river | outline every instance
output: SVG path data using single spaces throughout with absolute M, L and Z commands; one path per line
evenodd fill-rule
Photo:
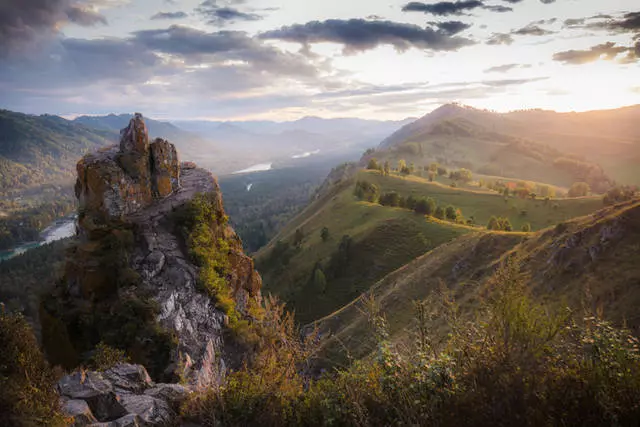
M 24 253 L 30 250 L 58 240 L 60 240 L 75 235 L 75 227 L 76 217 L 75 216 L 61 218 L 55 221 L 40 233 L 40 240 L 36 242 L 28 242 L 9 250 L 4 251 L 0 251 L 0 262 L 7 260 Z

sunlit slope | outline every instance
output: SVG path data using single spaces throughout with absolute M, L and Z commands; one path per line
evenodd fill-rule
M 637 332 L 640 323 L 640 199 L 597 211 L 591 215 L 584 216 L 532 234 L 483 232 L 468 234 L 437 248 L 385 277 L 373 286 L 372 293 L 388 321 L 392 338 L 400 341 L 414 318 L 413 301 L 433 298 L 434 302 L 441 299 L 435 296 L 446 290 L 459 307 L 459 314 L 464 318 L 471 315 L 481 303 L 487 289 L 488 281 L 497 266 L 509 256 L 516 256 L 527 285 L 536 296 L 553 304 L 569 306 L 578 311 L 584 306 L 603 311 L 606 317 L 620 324 L 625 323 Z M 323 346 L 322 361 L 328 365 L 344 362 L 347 357 L 365 357 L 373 348 L 374 343 L 372 333 L 363 310 L 362 297 L 316 323 L 327 338 Z M 446 333 L 446 321 L 440 316 L 430 320 L 432 330 Z
M 376 172 L 360 171 L 328 190 L 288 224 L 271 242 L 256 255 L 257 266 L 265 281 L 265 290 L 281 297 L 295 310 L 300 321 L 310 322 L 328 314 L 354 299 L 382 277 L 428 251 L 465 234 L 481 231 L 493 215 L 509 218 L 516 231 L 525 223 L 530 223 L 534 229 L 540 229 L 596 210 L 603 205 L 600 198 L 553 200 L 548 202 L 511 198 L 506 201 L 496 193 L 455 188 L 416 177 L 383 176 Z M 462 225 L 423 216 L 406 209 L 387 207 L 358 200 L 354 195 L 356 181 L 367 181 L 376 184 L 382 193 L 394 191 L 403 196 L 432 197 L 442 208 L 451 205 L 460 209 L 466 218 L 474 217 L 475 226 Z M 322 230 L 326 226 L 330 237 L 323 241 Z M 319 268 L 327 284 L 316 272 Z M 508 240 L 518 234 L 508 234 Z M 351 240 L 345 241 L 344 236 L 349 236 Z
M 640 184 L 640 154 L 640 130 L 636 124 L 640 115 L 640 106 L 612 110 L 581 113 L 558 113 L 550 111 L 532 110 L 503 114 L 452 104 L 448 104 L 401 128 L 382 142 L 375 156 L 384 160 L 396 161 L 401 158 L 419 165 L 431 161 L 437 161 L 448 167 L 466 167 L 478 173 L 545 182 L 566 187 L 576 181 L 587 181 L 594 188 L 611 184 L 612 180 L 625 184 Z M 586 167 L 576 170 L 563 167 L 555 162 L 562 157 L 587 163 Z
M 325 197 L 313 203 L 275 238 L 267 247 L 258 252 L 256 259 L 258 268 L 263 277 L 265 291 L 273 293 L 285 300 L 301 322 L 308 322 L 326 315 L 355 298 L 382 277 L 429 250 L 473 230 L 469 227 L 427 219 L 408 210 L 386 207 L 357 200 L 353 194 L 354 185 L 352 181 L 341 185 Z M 326 286 L 314 279 L 317 266 L 321 269 L 326 280 Z M 304 236 L 298 248 L 294 243 L 296 232 L 299 228 Z M 329 238 L 324 242 L 320 234 L 324 226 L 329 229 Z M 346 246 L 343 236 L 350 236 L 350 243 Z
M 486 226 L 491 216 L 498 216 L 508 218 L 513 226 L 514 230 L 520 230 L 523 225 L 529 223 L 534 231 L 566 220 L 591 213 L 603 206 L 602 197 L 595 197 L 552 199 L 548 201 L 538 198 L 534 200 L 528 198 L 524 199 L 514 196 L 506 198 L 496 192 L 484 189 L 455 188 L 438 182 L 431 182 L 427 179 L 411 175 L 405 176 L 395 174 L 384 176 L 374 171 L 361 171 L 358 175 L 358 180 L 365 180 L 378 186 L 383 193 L 393 191 L 406 197 L 410 195 L 416 197 L 431 197 L 440 205 L 446 206 L 451 205 L 461 210 L 465 218 L 472 218 L 476 224 Z

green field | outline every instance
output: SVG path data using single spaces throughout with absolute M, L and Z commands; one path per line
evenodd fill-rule
M 508 218 L 513 226 L 514 230 L 520 230 L 523 224 L 529 223 L 534 231 L 565 221 L 572 218 L 588 214 L 602 207 L 603 203 L 601 197 L 591 197 L 567 199 L 551 199 L 548 203 L 540 199 L 533 200 L 510 197 L 506 200 L 502 195 L 485 189 L 455 188 L 436 182 L 430 182 L 426 179 L 412 175 L 402 176 L 395 174 L 384 176 L 377 172 L 371 171 L 361 171 L 356 179 L 367 181 L 377 185 L 382 193 L 394 191 L 406 197 L 410 195 L 417 197 L 431 197 L 440 205 L 444 206 L 451 205 L 460 208 L 466 219 L 473 217 L 475 224 L 486 226 L 491 216 L 499 216 Z

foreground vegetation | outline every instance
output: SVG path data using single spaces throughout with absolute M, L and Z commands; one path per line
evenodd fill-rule
M 316 336 L 312 331 L 302 343 L 291 321 L 282 311 L 268 310 L 270 337 L 253 364 L 230 374 L 222 388 L 198 394 L 183 408 L 184 418 L 206 426 L 281 425 L 329 426 L 334 425 L 372 426 L 377 425 L 487 425 L 514 426 L 564 425 L 569 426 L 634 425 L 640 415 L 640 358 L 637 338 L 588 311 L 581 313 L 539 303 L 526 292 L 517 260 L 511 259 L 493 275 L 491 290 L 474 317 L 463 317 L 446 291 L 414 304 L 415 314 L 410 340 L 401 345 L 390 341 L 386 319 L 378 312 L 375 299 L 366 299 L 361 309 L 366 313 L 377 340 L 377 351 L 373 357 L 355 362 L 350 366 L 312 380 L 308 374 L 314 354 Z M 447 335 L 434 335 L 428 327 L 430 319 L 436 316 L 446 318 L 449 328 Z

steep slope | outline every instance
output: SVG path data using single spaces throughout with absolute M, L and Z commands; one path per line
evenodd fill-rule
M 123 133 L 119 146 L 85 156 L 78 164 L 76 191 L 79 203 L 78 242 L 68 252 L 64 276 L 51 295 L 44 299 L 40 312 L 45 350 L 52 363 L 71 368 L 85 362 L 99 342 L 124 350 L 133 361 L 145 365 L 155 379 L 182 380 L 201 387 L 219 383 L 228 366 L 235 366 L 244 356 L 238 351 L 228 353 L 224 337 L 248 319 L 249 313 L 260 302 L 261 278 L 253 269 L 253 261 L 243 254 L 242 243 L 228 223 L 217 181 L 208 171 L 179 163 L 175 146 L 159 138 L 150 144 L 146 124 L 137 113 Z
M 71 181 L 76 160 L 87 152 L 115 142 L 118 137 L 113 132 L 92 129 L 52 115 L 33 116 L 0 109 L 0 193 L 7 191 L 38 184 Z
M 640 199 L 597 211 L 593 214 L 562 223 L 534 234 L 485 232 L 466 235 L 433 250 L 390 274 L 375 284 L 370 294 L 374 295 L 388 321 L 393 339 L 401 341 L 414 318 L 413 302 L 431 298 L 431 304 L 438 304 L 439 293 L 443 291 L 458 304 L 460 316 L 470 316 L 481 303 L 489 282 L 497 266 L 509 256 L 517 259 L 526 284 L 533 294 L 553 304 L 567 305 L 579 311 L 584 303 L 592 309 L 603 310 L 607 317 L 620 324 L 624 322 L 636 332 L 640 326 L 640 318 L 638 314 L 640 274 L 638 262 L 640 235 Z M 372 350 L 374 340 L 365 315 L 362 311 L 362 297 L 316 323 L 327 338 L 323 351 L 324 363 L 332 364 L 344 361 L 346 356 L 363 357 Z M 447 332 L 443 317 L 431 318 L 430 328 L 443 334 Z
M 265 282 L 265 288 L 285 300 L 301 322 L 310 322 L 329 313 L 352 300 L 387 274 L 428 251 L 465 234 L 483 229 L 492 216 L 507 217 L 518 231 L 525 222 L 537 230 L 598 210 L 602 205 L 602 198 L 554 199 L 547 201 L 511 197 L 507 199 L 494 192 L 484 192 L 446 186 L 413 176 L 403 177 L 396 174 L 386 176 L 370 171 L 357 171 L 354 165 L 347 164 L 333 171 L 313 202 L 278 233 L 270 243 L 256 254 L 256 262 Z M 442 209 L 450 205 L 461 210 L 465 218 L 473 218 L 473 226 L 427 217 L 405 208 L 385 206 L 361 200 L 354 194 L 357 184 L 363 182 L 376 186 L 380 194 L 394 192 L 404 198 L 412 197 L 416 199 L 430 196 Z

